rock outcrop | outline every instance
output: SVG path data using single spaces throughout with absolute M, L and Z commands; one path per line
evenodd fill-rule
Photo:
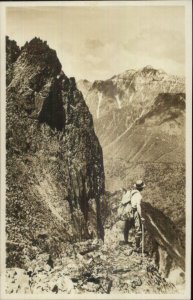
M 98 236 L 103 239 L 103 231 L 100 212 L 100 198 L 104 191 L 104 175 L 102 150 L 94 131 L 92 118 L 81 92 L 77 89 L 75 79 L 67 77 L 64 73 L 55 51 L 49 48 L 48 44 L 36 37 L 19 49 L 15 42 L 7 39 L 7 127 L 6 138 L 7 160 L 7 200 L 6 204 L 7 232 L 7 265 L 11 267 L 15 266 L 20 267 L 25 265 L 25 256 L 32 257 L 40 251 L 44 251 L 56 257 L 64 248 L 65 240 L 76 241 Z

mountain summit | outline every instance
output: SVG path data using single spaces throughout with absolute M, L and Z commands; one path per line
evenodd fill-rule
M 80 81 L 80 86 L 78 85 L 83 92 L 87 103 L 94 118 L 98 119 L 106 115 L 111 111 L 123 108 L 132 110 L 134 117 L 140 115 L 143 110 L 147 111 L 158 94 L 163 93 L 176 93 L 185 92 L 185 85 L 184 78 L 168 74 L 162 70 L 156 69 L 150 66 L 147 66 L 138 70 L 130 69 L 105 81 L 101 80 L 94 81 L 92 84 L 84 81 Z

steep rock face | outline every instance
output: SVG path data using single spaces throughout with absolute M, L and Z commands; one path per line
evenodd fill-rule
M 7 214 L 7 251 L 8 255 L 7 262 L 8 266 L 20 265 L 25 264 L 25 255 L 32 256 L 39 251 L 45 251 L 55 256 L 65 249 L 65 240 L 74 241 L 96 236 L 103 238 L 103 231 L 100 214 L 100 197 L 104 191 L 104 176 L 102 150 L 93 128 L 93 121 L 81 92 L 77 89 L 75 79 L 67 77 L 63 72 L 55 51 L 49 48 L 47 44 L 39 39 L 35 38 L 30 42 L 25 44 L 16 60 L 8 60 L 7 71 L 12 70 L 12 75 L 9 79 L 10 83 L 7 87 L 7 131 L 6 135 L 7 159 L 7 200 L 6 204 Z M 7 58 L 12 57 L 11 51 L 15 49 L 15 42 L 7 40 Z
M 147 233 L 146 250 L 149 246 L 148 240 L 152 240 L 156 243 L 158 247 L 156 255 L 158 255 L 158 260 L 160 269 L 162 269 L 162 273 L 167 277 L 169 273 L 172 266 L 172 262 L 175 262 L 184 272 L 185 268 L 185 253 L 180 236 L 179 232 L 177 228 L 170 218 L 166 216 L 163 212 L 158 209 L 154 207 L 148 202 L 144 202 L 142 205 L 143 215 L 145 219 L 145 226 Z M 163 251 L 165 251 L 165 259 L 166 260 L 162 259 Z M 169 260 L 166 256 L 170 257 L 170 262 Z M 149 251 L 151 251 L 154 249 L 149 249 Z

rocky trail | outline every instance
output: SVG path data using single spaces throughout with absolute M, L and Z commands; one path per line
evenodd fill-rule
M 104 243 L 100 239 L 89 240 L 72 244 L 68 244 L 65 253 L 62 253 L 59 258 L 53 261 L 50 255 L 46 253 L 39 254 L 35 259 L 26 261 L 26 269 L 12 268 L 7 268 L 7 293 L 30 293 L 34 294 L 45 293 L 64 293 L 68 294 L 97 293 L 97 294 L 148 293 L 175 293 L 177 288 L 171 283 L 167 282 L 165 278 L 159 273 L 157 268 L 153 261 L 148 255 L 135 252 L 132 243 L 125 245 L 121 245 L 119 233 L 115 230 L 107 229 Z

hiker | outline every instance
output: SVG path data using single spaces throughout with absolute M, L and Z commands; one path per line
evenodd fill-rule
M 141 193 L 145 187 L 145 185 L 142 180 L 137 180 L 133 187 L 133 189 L 131 192 L 132 195 L 131 200 L 131 204 L 133 211 L 133 215 L 135 231 L 135 236 L 136 248 L 139 248 L 140 246 L 141 239 L 142 235 L 142 222 L 143 224 L 145 220 L 144 219 L 142 216 L 141 209 L 141 205 L 142 197 Z
M 123 234 L 124 232 L 124 244 L 128 244 L 128 237 L 130 229 L 133 227 L 135 228 L 135 236 L 136 250 L 140 248 L 140 244 L 142 235 L 142 223 L 144 223 L 144 218 L 142 217 L 141 210 L 141 205 L 142 197 L 141 193 L 144 189 L 145 185 L 142 180 L 137 180 L 133 187 L 132 191 L 126 190 L 122 198 L 120 210 L 118 212 L 119 215 L 121 220 L 124 221 Z

